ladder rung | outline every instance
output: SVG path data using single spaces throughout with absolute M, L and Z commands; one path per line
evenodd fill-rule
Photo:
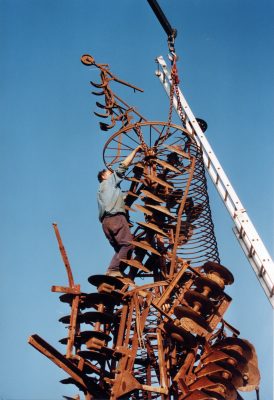
M 259 273 L 259 276 L 262 277 L 264 276 L 262 275 L 264 275 L 266 271 L 264 267 L 265 266 L 261 266 Z

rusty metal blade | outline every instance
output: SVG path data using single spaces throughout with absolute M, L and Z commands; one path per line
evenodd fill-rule
M 137 224 L 145 228 L 146 229 L 148 229 L 160 234 L 163 236 L 168 237 L 168 234 L 167 234 L 162 230 L 155 224 L 151 223 L 137 222 Z
M 147 204 L 146 206 L 157 211 L 162 213 L 168 216 L 168 217 L 175 218 L 177 217 L 175 216 L 171 213 L 170 212 L 167 208 L 163 206 Z
M 121 259 L 121 262 L 130 266 L 141 270 L 145 272 L 150 273 L 151 271 L 145 267 L 142 263 L 135 259 L 131 259 L 129 260 L 125 259 Z
M 140 211 L 149 216 L 152 216 L 153 214 L 151 210 L 149 210 L 141 205 L 137 204 L 133 205 Z
M 184 157 L 185 158 L 186 158 L 190 159 L 190 155 L 184 151 L 182 149 L 180 146 L 165 145 L 164 147 L 165 147 L 173 152 L 174 152 Z
M 146 174 L 145 177 L 146 179 L 150 179 L 149 180 L 154 182 L 160 184 L 160 185 L 170 189 L 174 189 L 172 188 L 174 187 L 165 181 L 155 176 L 148 174 Z
M 161 256 L 161 253 L 159 252 L 154 248 L 146 241 L 131 241 L 130 243 L 134 245 L 136 247 L 140 248 L 144 250 L 149 251 L 154 254 Z
M 177 168 L 167 162 L 163 160 L 157 159 L 155 159 L 155 162 L 165 168 L 177 173 L 178 174 L 182 174 L 182 171 L 181 171 Z
M 144 199 L 146 197 L 151 199 L 157 202 L 162 203 L 166 201 L 164 200 L 147 190 L 143 190 L 145 189 L 141 190 L 141 192 L 146 196 L 141 198 Z

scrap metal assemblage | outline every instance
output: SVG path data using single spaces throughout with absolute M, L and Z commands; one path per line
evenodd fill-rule
M 167 121 L 149 121 L 113 91 L 111 85 L 114 81 L 138 91 L 143 90 L 120 79 L 111 72 L 108 64 L 98 63 L 91 55 L 85 55 L 80 59 L 85 66 L 99 69 L 100 82 L 90 82 L 95 89 L 92 93 L 98 98 L 96 116 L 102 119 L 99 126 L 103 132 L 114 132 L 106 141 L 103 151 L 103 159 L 107 169 L 114 170 L 138 144 L 144 150 L 138 154 L 126 175 L 127 193 L 125 200 L 130 227 L 134 238 L 132 242 L 134 249 L 130 258 L 121 260 L 125 272 L 131 277 L 133 282 L 104 275 L 91 275 L 88 280 L 92 287 L 92 293 L 83 293 L 79 285 L 74 282 L 72 271 L 57 225 L 53 225 L 68 277 L 68 286 L 52 286 L 52 292 L 61 293 L 60 301 L 67 304 L 68 314 L 58 320 L 68 327 L 67 336 L 59 341 L 67 347 L 64 355 L 36 334 L 29 337 L 29 343 L 69 375 L 61 383 L 74 385 L 79 393 L 65 399 L 80 399 L 81 392 L 86 400 L 97 399 L 123 399 L 238 400 L 243 399 L 240 393 L 255 390 L 258 400 L 260 376 L 255 348 L 246 338 L 240 337 L 240 332 L 225 319 L 225 313 L 232 301 L 225 288 L 235 280 L 229 269 L 221 264 L 210 208 L 205 171 L 214 166 L 204 150 L 203 134 L 207 127 L 206 122 L 193 116 L 180 91 L 175 44 L 176 30 L 172 29 L 156 1 L 148 1 L 167 34 L 170 54 L 171 70 L 170 75 L 163 59 L 158 57 L 159 68 L 157 75 L 165 87 L 169 96 L 169 111 Z M 182 124 L 177 125 L 172 122 L 174 104 Z M 231 195 L 228 190 L 223 196 L 228 204 Z M 237 230 L 243 241 L 244 233 L 239 226 Z M 221 185 L 221 174 L 215 183 Z

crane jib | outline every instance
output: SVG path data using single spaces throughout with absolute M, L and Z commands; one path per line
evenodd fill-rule
M 173 37 L 174 39 L 177 35 L 177 30 L 174 28 L 172 28 L 164 13 L 163 12 L 158 3 L 156 0 L 147 0 L 152 9 L 159 21 L 165 31 L 168 36 L 169 37 Z

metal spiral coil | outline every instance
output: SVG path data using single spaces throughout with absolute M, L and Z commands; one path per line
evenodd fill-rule
M 199 265 L 208 260 L 220 262 L 209 202 L 205 172 L 201 151 L 189 133 L 185 129 L 173 124 L 169 125 L 161 122 L 146 122 L 138 124 L 141 129 L 144 140 L 152 154 L 143 160 L 144 167 L 152 169 L 152 164 L 156 166 L 156 175 L 171 185 L 174 188 L 165 194 L 166 188 L 157 188 L 152 190 L 163 199 L 168 210 L 173 214 L 176 222 L 176 213 L 186 188 L 188 177 L 189 157 L 195 158 L 195 169 L 190 185 L 186 202 L 187 207 L 181 218 L 182 232 L 177 251 L 180 257 L 191 262 L 193 266 Z M 112 135 L 105 145 L 103 154 L 105 163 L 108 168 L 114 169 L 138 143 L 138 137 L 133 126 L 129 126 Z M 132 174 L 141 180 L 144 176 L 139 168 L 133 166 L 127 176 L 131 183 Z M 132 195 L 132 186 L 125 202 L 130 206 L 137 200 Z M 167 232 L 169 228 L 167 218 L 158 216 L 158 220 L 164 226 L 163 230 Z M 170 132 L 167 140 L 158 146 L 159 138 L 163 136 L 169 128 Z M 164 163 L 168 163 L 168 159 L 178 171 L 176 172 L 166 169 Z M 136 220 L 135 213 L 131 213 L 131 221 Z M 180 154 L 187 148 L 185 157 Z M 140 185 L 146 186 L 142 181 Z M 140 164 L 140 160 L 135 164 Z

